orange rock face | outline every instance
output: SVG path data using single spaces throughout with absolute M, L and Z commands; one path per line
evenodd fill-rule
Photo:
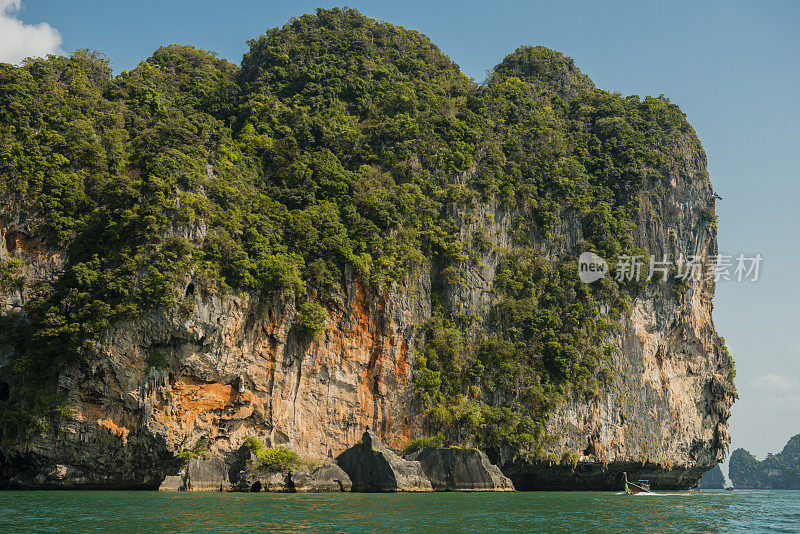
M 196 294 L 193 311 L 189 316 L 157 314 L 114 326 L 99 345 L 100 358 L 62 375 L 62 386 L 70 393 L 83 432 L 107 434 L 127 441 L 132 435 L 162 440 L 172 455 L 192 447 L 201 437 L 209 440 L 212 450 L 229 451 L 239 447 L 247 435 L 257 436 L 268 446 L 286 446 L 311 459 L 335 456 L 357 441 L 366 428 L 374 430 L 389 447 L 402 448 L 411 438 L 412 427 L 408 387 L 410 379 L 410 343 L 426 311 L 411 298 L 390 288 L 382 297 L 372 293 L 361 280 L 350 275 L 341 305 L 329 308 L 325 331 L 309 342 L 296 336 L 294 298 L 281 297 L 259 304 L 247 298 Z M 168 364 L 163 370 L 149 367 L 148 358 L 155 353 Z

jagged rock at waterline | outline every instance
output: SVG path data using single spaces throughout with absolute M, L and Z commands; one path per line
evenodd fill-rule
M 426 476 L 430 481 L 435 491 L 513 491 L 514 487 L 512 482 L 503 474 L 499 468 L 491 463 L 485 454 L 475 449 L 463 448 L 444 448 L 436 449 L 426 447 L 404 457 L 409 460 L 420 462 Z
M 241 474 L 236 483 L 232 488 L 232 491 L 249 492 L 257 492 L 261 491 L 272 492 L 286 492 L 290 491 L 289 471 L 259 472 L 254 471 Z
M 309 470 L 302 470 L 292 471 L 289 476 L 292 491 L 304 493 L 334 492 L 350 491 L 352 487 L 352 483 L 347 473 L 336 464 L 331 463 L 312 468 Z
M 359 442 L 339 455 L 336 459 L 337 463 L 348 475 L 352 483 L 352 491 L 361 492 L 429 491 L 433 490 L 431 483 L 426 476 L 420 462 L 404 459 L 385 447 L 374 433 L 370 431 L 366 431 Z

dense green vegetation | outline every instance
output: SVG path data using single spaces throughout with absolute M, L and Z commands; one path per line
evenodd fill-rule
M 23 288 L 27 282 L 24 276 L 20 273 L 21 267 L 20 259 L 12 258 L 7 261 L 0 261 L 0 290 L 8 290 L 16 288 Z
M 188 466 L 192 458 L 207 458 L 210 454 L 210 441 L 206 438 L 200 438 L 189 448 L 185 448 L 178 454 L 178 458 L 182 467 L 184 468 Z
M 245 439 L 244 446 L 250 449 L 256 456 L 256 464 L 249 467 L 261 471 L 280 471 L 299 467 L 304 464 L 296 452 L 281 446 L 272 448 L 265 447 L 259 438 L 253 436 L 249 436 Z
M 93 354 L 96 338 L 111 322 L 178 305 L 184 294 L 175 287 L 192 272 L 201 292 L 246 291 L 258 296 L 280 291 L 295 297 L 298 306 L 297 335 L 309 341 L 325 328 L 325 305 L 340 299 L 344 266 L 349 265 L 379 292 L 390 281 L 406 281 L 428 260 L 435 266 L 439 290 L 461 284 L 468 254 L 504 253 L 493 290 L 502 301 L 492 313 L 492 333 L 466 344 L 469 317 L 453 317 L 441 306 L 427 325 L 414 370 L 414 391 L 433 431 L 442 431 L 449 441 L 520 446 L 539 440 L 544 413 L 568 394 L 594 395 L 604 376 L 602 341 L 610 320 L 597 312 L 602 302 L 621 314 L 635 286 L 606 281 L 590 286 L 577 282 L 574 256 L 589 249 L 609 258 L 633 250 L 631 235 L 640 187 L 676 159 L 676 141 L 698 142 L 680 110 L 663 98 L 623 97 L 596 89 L 563 55 L 541 47 L 523 47 L 507 57 L 483 85 L 472 82 L 423 35 L 346 10 L 334 9 L 303 16 L 252 41 L 240 67 L 189 46 L 166 46 L 132 70 L 113 77 L 104 56 L 79 50 L 73 56 L 33 60 L 20 67 L 0 64 L 0 194 L 35 214 L 38 231 L 67 249 L 67 268 L 54 282 L 35 286 L 23 317 L 5 317 L 0 340 L 16 347 L 11 359 L 15 399 L 0 403 L 0 438 L 13 439 L 41 427 L 53 414 L 67 415 L 54 388 L 59 370 Z M 512 251 L 495 251 L 485 230 L 462 244 L 452 215 L 493 200 L 519 211 Z M 587 240 L 552 257 L 542 243 L 559 244 L 555 225 L 566 212 L 578 216 Z M 0 270 L 3 287 L 16 280 L 10 263 Z M 570 91 L 563 91 L 563 72 L 572 80 Z
M 310 340 L 323 331 L 325 327 L 325 321 L 327 317 L 327 310 L 316 302 L 305 302 L 298 308 L 297 321 L 298 335 L 305 340 Z
M 769 453 L 764 460 L 759 461 L 749 452 L 744 449 L 736 449 L 731 455 L 729 466 L 729 476 L 734 486 L 738 489 L 800 489 L 800 434 L 791 438 L 781 452 L 777 454 Z
M 534 444 L 545 445 L 543 427 L 547 413 L 567 395 L 582 394 L 588 398 L 599 397 L 599 382 L 606 381 L 611 369 L 604 365 L 611 353 L 612 346 L 603 347 L 603 338 L 615 325 L 610 317 L 600 315 L 591 287 L 579 281 L 575 262 L 565 262 L 554 268 L 549 260 L 521 248 L 508 254 L 501 260 L 494 284 L 495 291 L 502 299 L 490 319 L 489 335 L 481 334 L 473 347 L 465 347 L 461 330 L 439 311 L 426 325 L 426 342 L 416 356 L 416 376 L 414 393 L 423 406 L 431 408 L 431 430 L 444 432 L 451 442 L 477 444 L 484 447 L 502 445 L 517 448 Z M 608 288 L 616 289 L 614 282 L 605 280 L 595 292 L 602 297 Z
M 409 454 L 426 447 L 431 448 L 442 448 L 445 442 L 443 434 L 438 434 L 435 436 L 427 436 L 413 439 L 403 448 L 402 453 L 405 454 Z

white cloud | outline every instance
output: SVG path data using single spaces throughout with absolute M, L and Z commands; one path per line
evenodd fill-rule
M 800 382 L 796 377 L 772 374 L 768 374 L 752 379 L 751 384 L 754 389 L 768 393 L 778 394 L 793 393 L 800 391 Z
M 26 24 L 17 18 L 17 13 L 22 7 L 22 0 L 0 0 L 0 62 L 18 64 L 27 57 L 37 57 L 49 54 L 63 54 L 61 47 L 62 39 L 60 33 L 48 24 L 43 22 L 35 25 Z

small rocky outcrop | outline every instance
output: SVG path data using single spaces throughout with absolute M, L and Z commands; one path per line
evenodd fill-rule
M 177 475 L 172 475 L 166 476 L 164 480 L 160 485 L 158 489 L 160 491 L 185 491 L 185 472 Z
M 186 491 L 223 491 L 227 490 L 229 486 L 228 465 L 222 457 L 217 455 L 214 455 L 209 458 L 193 458 L 189 461 L 184 479 L 184 483 Z
M 333 464 L 326 464 L 309 470 L 261 472 L 250 470 L 243 471 L 236 476 L 236 482 L 231 484 L 231 491 L 246 492 L 257 492 L 261 491 L 276 492 L 290 492 L 311 493 L 334 492 L 350 491 L 352 485 L 349 477 L 341 468 Z
M 188 464 L 177 475 L 167 475 L 158 487 L 158 491 L 225 491 L 229 489 L 230 485 L 229 473 L 230 465 L 223 456 L 214 454 L 209 457 L 199 457 L 191 458 Z
M 283 471 L 265 472 L 249 471 L 240 475 L 236 484 L 231 487 L 231 491 L 246 492 L 257 492 L 261 491 L 276 492 L 282 492 L 291 491 L 291 485 L 288 471 Z
M 477 449 L 450 448 L 436 449 L 427 447 L 405 456 L 406 459 L 420 462 L 424 472 L 435 491 L 514 491 L 514 486 L 510 479 L 503 475 L 499 468 L 491 463 L 486 455 Z
M 327 464 L 308 470 L 292 471 L 289 475 L 290 491 L 311 493 L 351 491 L 352 483 L 350 478 L 344 470 L 337 465 L 333 464 Z
M 374 433 L 367 430 L 363 435 L 362 440 L 339 455 L 336 460 L 338 464 L 349 477 L 352 483 L 352 491 L 359 492 L 429 491 L 433 490 L 431 483 L 426 476 L 420 462 L 404 459 L 385 447 Z
M 302 492 L 309 493 L 350 491 L 352 485 L 349 477 L 339 466 L 330 463 L 317 466 L 310 469 L 270 471 L 262 471 L 255 468 L 257 462 L 256 455 L 245 445 L 239 449 L 226 455 L 213 455 L 207 458 L 192 458 L 186 467 L 176 475 L 166 476 L 158 489 L 162 491 L 219 491 L 252 492 L 266 491 L 271 492 Z

